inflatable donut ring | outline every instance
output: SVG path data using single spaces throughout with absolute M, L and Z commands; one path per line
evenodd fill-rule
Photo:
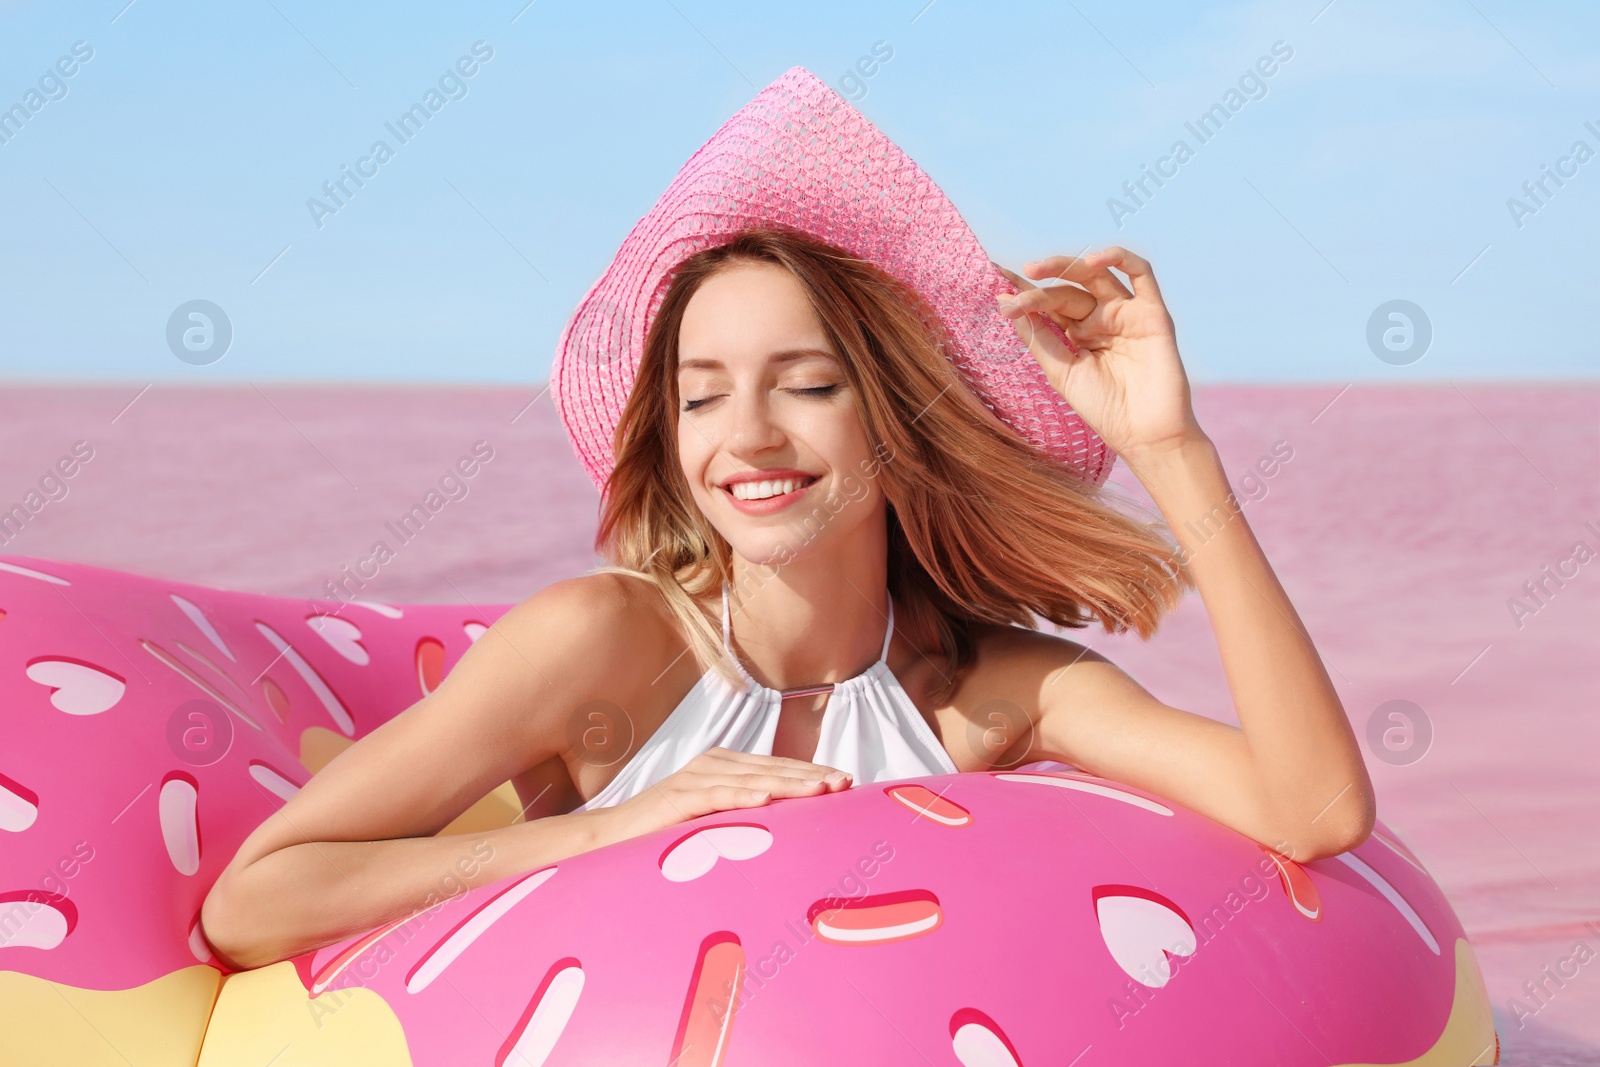
M 48 560 L 0 556 L 0 1063 L 99 1065 L 630 1065 L 756 1067 L 842 1063 L 1016 1067 L 1199 1064 L 1452 1066 L 1499 1062 L 1485 984 L 1458 919 L 1425 868 L 1385 825 L 1352 852 L 1300 865 L 1165 799 L 1053 763 L 887 782 L 707 816 L 451 896 L 403 921 L 258 970 L 231 973 L 213 959 L 196 925 L 203 896 L 244 837 L 337 752 L 422 697 L 503 609 L 311 602 L 227 592 Z M 514 821 L 518 805 L 503 786 L 443 832 L 468 832 Z

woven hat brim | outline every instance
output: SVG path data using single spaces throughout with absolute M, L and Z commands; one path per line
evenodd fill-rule
M 876 265 L 924 297 L 947 331 L 946 354 L 979 399 L 1036 450 L 1074 469 L 1096 485 L 1106 481 L 1116 456 L 1054 389 L 1014 327 L 995 307 L 994 294 L 1017 289 L 993 264 L 953 204 L 914 161 L 838 94 L 803 67 L 792 67 L 732 116 L 688 161 L 648 213 L 631 230 L 608 268 L 581 299 L 558 340 L 550 386 L 562 423 L 586 472 L 602 491 L 613 465 L 613 438 L 642 356 L 644 339 L 678 265 L 698 251 L 719 245 L 751 226 L 774 225 L 802 231 Z

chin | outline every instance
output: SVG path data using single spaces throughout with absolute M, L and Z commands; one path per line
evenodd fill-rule
M 803 549 L 793 543 L 793 539 L 786 534 L 781 536 L 773 535 L 736 536 L 727 538 L 734 553 L 752 565 L 774 569 L 793 562 L 799 557 Z

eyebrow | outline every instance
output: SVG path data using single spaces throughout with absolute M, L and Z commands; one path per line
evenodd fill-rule
M 769 355 L 769 362 L 786 363 L 809 357 L 823 357 L 837 362 L 838 357 L 829 351 L 813 348 L 782 349 Z M 721 361 L 707 358 L 694 358 L 692 359 L 680 359 L 678 366 L 679 371 L 695 369 L 714 370 L 726 369 Z

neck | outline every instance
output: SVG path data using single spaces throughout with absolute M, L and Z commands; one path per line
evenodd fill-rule
M 862 673 L 878 659 L 889 622 L 885 540 L 880 539 L 878 553 L 837 551 L 796 560 L 774 569 L 749 563 L 735 554 L 728 591 L 731 645 L 752 677 L 767 688 L 785 690 L 844 680 Z

